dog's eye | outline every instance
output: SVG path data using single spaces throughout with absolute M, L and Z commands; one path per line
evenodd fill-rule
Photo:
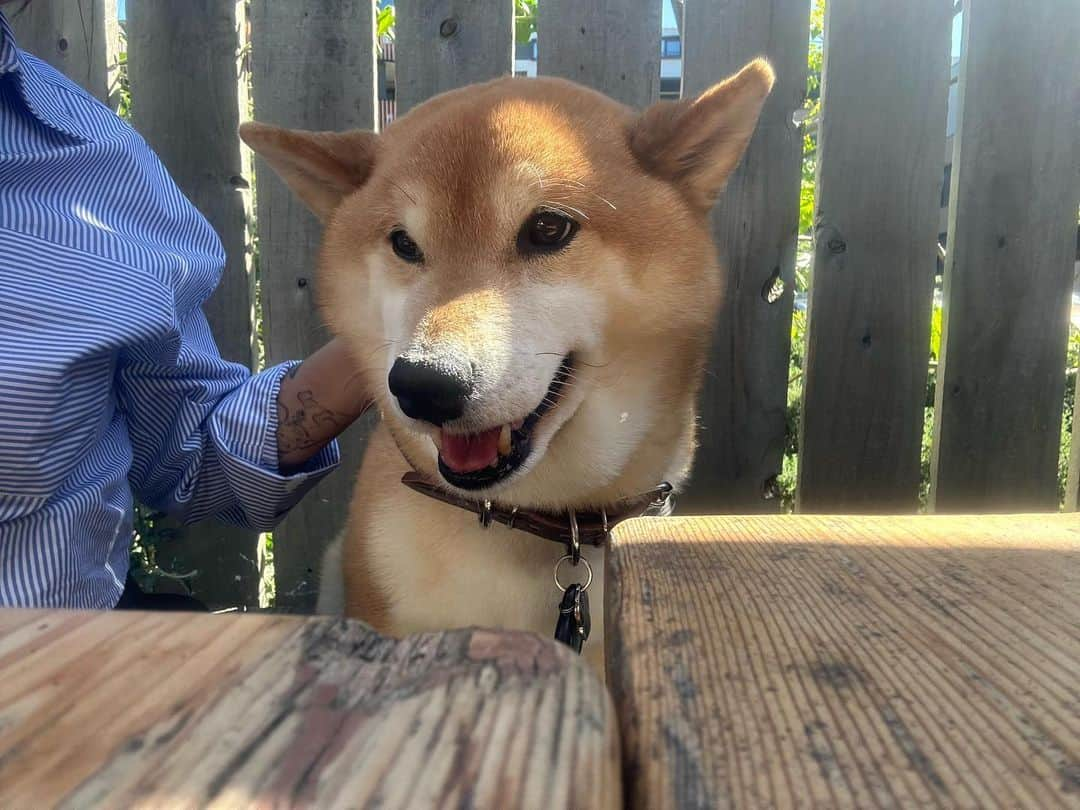
M 525 222 L 518 240 L 519 250 L 524 253 L 551 252 L 560 249 L 572 239 L 578 228 L 578 223 L 558 213 L 551 211 L 537 211 Z
M 422 261 L 424 257 L 423 253 L 417 244 L 408 234 L 405 230 L 399 228 L 391 232 L 389 236 L 389 240 L 394 251 L 399 257 L 408 262 L 413 263 L 418 263 Z

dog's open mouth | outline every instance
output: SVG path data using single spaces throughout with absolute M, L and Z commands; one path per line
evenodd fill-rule
M 524 418 L 479 433 L 467 434 L 455 434 L 442 430 L 437 439 L 439 471 L 448 483 L 461 489 L 480 489 L 494 485 L 514 473 L 528 458 L 532 450 L 532 433 L 541 419 L 556 406 L 572 374 L 571 356 L 567 355 L 561 362 L 541 403 Z

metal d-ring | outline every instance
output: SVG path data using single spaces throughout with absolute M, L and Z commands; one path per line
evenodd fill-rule
M 518 507 L 514 506 L 511 510 L 509 517 L 507 520 L 505 525 L 510 529 L 513 529 L 516 519 L 518 511 Z
M 490 500 L 486 500 L 481 503 L 481 507 L 479 513 L 479 521 L 481 526 L 485 528 L 489 527 L 493 521 L 493 512 L 492 503 Z
M 555 565 L 554 572 L 554 580 L 557 587 L 561 592 L 565 592 L 568 586 L 563 586 L 559 579 L 559 567 L 566 561 L 573 559 L 571 554 L 566 554 L 559 558 Z M 585 565 L 586 573 L 586 582 L 580 586 L 581 592 L 585 592 L 591 584 L 593 577 L 592 569 L 587 559 L 581 557 L 580 562 Z
M 571 536 L 567 545 L 568 555 L 572 558 L 575 567 L 581 559 L 579 530 L 576 515 L 575 509 L 569 509 L 568 513 Z
M 601 508 L 602 526 L 603 535 L 606 541 L 610 531 L 609 527 L 608 518 L 606 513 L 606 509 Z

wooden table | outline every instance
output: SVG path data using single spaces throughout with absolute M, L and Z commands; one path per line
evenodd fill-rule
M 1075 516 L 948 518 L 824 518 L 802 517 L 635 520 L 618 529 L 609 558 L 609 678 L 613 699 L 578 661 L 549 641 L 518 633 L 458 631 L 393 641 L 376 637 L 356 622 L 263 615 L 214 616 L 0 611 L 0 807 L 359 807 L 596 808 L 628 805 L 641 808 L 806 807 L 1080 807 L 1080 630 L 1080 519 Z
M 769 517 L 637 521 L 620 528 L 609 563 L 608 615 L 617 616 L 609 642 L 609 678 L 621 724 L 626 793 L 635 807 L 839 807 L 1080 808 L 1080 516 L 887 518 Z
M 603 685 L 566 649 L 527 634 L 461 631 L 427 635 L 396 642 L 379 638 L 356 622 L 274 616 L 0 611 L 0 808 L 37 808 L 342 807 L 614 808 L 621 805 L 616 723 Z

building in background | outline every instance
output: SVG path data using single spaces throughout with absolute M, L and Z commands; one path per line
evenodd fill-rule
M 515 43 L 515 58 L 514 75 L 518 77 L 536 77 L 537 73 L 537 38 L 534 32 L 527 44 Z
M 659 45 L 661 57 L 660 66 L 660 99 L 679 99 L 681 90 L 682 66 L 682 43 L 669 2 L 665 2 L 663 20 L 664 26 L 660 32 Z M 378 91 L 380 122 L 383 127 L 389 124 L 396 114 L 395 93 L 395 54 L 393 41 L 384 37 L 381 43 L 378 64 Z M 515 45 L 514 76 L 528 78 L 537 77 L 538 50 L 539 44 L 535 32 L 528 43 Z
M 379 128 L 383 129 L 393 121 L 396 115 L 396 65 L 395 42 L 389 37 L 383 36 L 379 42 L 379 50 L 377 64 L 377 89 Z
M 661 43 L 660 86 L 660 98 L 677 100 L 680 96 L 681 90 L 682 66 L 682 44 L 678 29 L 673 26 L 662 28 Z

